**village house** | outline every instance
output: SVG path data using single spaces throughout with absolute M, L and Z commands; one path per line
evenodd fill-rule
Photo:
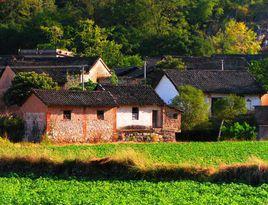
M 88 82 L 90 80 L 93 82 L 98 82 L 103 78 L 107 78 L 111 76 L 111 71 L 102 59 L 97 57 L 90 58 L 86 57 L 72 57 L 70 52 L 58 50 L 40 50 L 36 53 L 33 52 L 33 50 L 21 50 L 18 56 L 14 57 L 7 57 L 0 59 L 0 112 L 4 112 L 7 108 L 3 101 L 3 96 L 6 91 L 11 85 L 12 81 L 16 75 L 21 72 L 35 72 L 39 74 L 43 73 L 47 74 L 63 89 L 67 89 L 71 87 L 74 87 L 84 82 Z
M 254 78 L 248 71 L 238 70 L 189 70 L 181 71 L 174 69 L 164 70 L 161 80 L 156 84 L 155 89 L 156 93 L 163 99 L 165 103 L 170 104 L 175 97 L 179 94 L 179 87 L 183 85 L 190 85 L 195 87 L 203 91 L 206 97 L 206 101 L 209 105 L 212 112 L 213 110 L 213 106 L 217 99 L 225 97 L 230 94 L 234 94 L 245 97 L 246 106 L 248 111 L 253 111 L 255 106 L 261 105 L 261 98 L 265 92 L 263 88 Z
M 140 136 L 141 141 L 147 139 L 148 136 L 156 135 L 162 141 L 174 141 L 176 132 L 180 132 L 181 120 L 181 111 L 166 105 L 159 97 L 152 88 L 145 86 L 107 86 L 95 91 L 79 91 L 61 90 L 57 91 L 53 90 L 33 90 L 32 94 L 21 107 L 21 115 L 25 121 L 26 133 L 26 140 L 31 141 L 40 141 L 42 135 L 46 135 L 52 140 L 56 142 L 101 142 L 124 141 L 132 140 L 133 135 Z

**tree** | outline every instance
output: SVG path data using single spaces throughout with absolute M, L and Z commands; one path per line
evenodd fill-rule
M 96 88 L 98 84 L 93 82 L 90 80 L 89 81 L 84 83 L 84 90 L 89 91 L 94 91 Z M 70 90 L 79 91 L 83 91 L 83 85 L 81 84 L 77 85 L 79 86 L 74 86 L 70 88 Z
M 92 57 L 101 56 L 104 61 L 111 67 L 123 66 L 142 61 L 138 55 L 132 56 L 124 56 L 121 51 L 122 45 L 118 44 L 114 41 L 108 39 L 108 32 L 105 30 L 94 24 L 93 20 L 81 20 L 73 26 L 65 27 L 59 24 L 47 26 L 41 26 L 41 28 L 47 38 L 49 43 L 41 44 L 40 43 L 39 48 L 63 48 L 68 49 L 73 51 L 80 56 Z M 136 66 L 135 64 L 130 66 Z
M 244 22 L 237 22 L 234 20 L 230 20 L 226 25 L 224 31 L 219 31 L 212 39 L 216 52 L 222 54 L 256 54 L 260 51 L 261 47 L 260 44 L 261 42 L 257 40 L 257 34 L 252 30 L 248 28 L 247 27 Z
M 208 121 L 209 112 L 208 111 L 208 106 L 205 101 L 205 97 L 204 93 L 200 90 L 194 87 L 189 85 L 184 85 L 186 86 L 181 86 L 177 89 L 179 89 L 179 95 L 174 98 L 172 104 L 174 106 L 183 110 L 182 117 L 182 129 L 185 130 L 190 130 L 194 128 L 196 126 L 200 124 Z
M 231 94 L 231 95 L 228 96 L 224 98 L 217 100 L 214 105 L 214 109 L 213 112 L 215 117 L 221 121 L 221 124 L 219 132 L 218 140 L 220 140 L 222 127 L 224 123 L 224 121 L 228 121 L 232 120 L 236 117 L 240 115 L 244 114 L 247 112 L 245 99 L 242 97 Z
M 4 97 L 5 101 L 7 105 L 15 105 L 13 104 L 21 105 L 29 96 L 31 92 L 31 89 L 44 89 L 48 90 L 57 88 L 57 83 L 55 83 L 52 79 L 52 78 L 45 74 L 38 74 L 34 72 L 21 72 L 16 75 L 12 82 L 12 84 L 10 88 L 5 92 Z
M 174 58 L 171 56 L 166 56 L 165 58 L 158 62 L 157 62 L 156 66 L 157 68 L 162 70 L 165 69 L 174 69 L 181 70 L 179 71 L 185 70 L 185 64 L 181 58 Z
M 268 92 L 268 58 L 265 59 L 260 61 L 253 61 L 250 66 L 250 71 L 259 82 L 262 83 L 266 91 L 267 90 Z

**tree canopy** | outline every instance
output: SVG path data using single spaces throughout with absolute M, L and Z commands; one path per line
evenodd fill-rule
M 60 0 L 13 0 L 0 2 L 0 54 L 15 54 L 19 48 L 30 49 L 38 47 L 54 47 L 71 49 L 81 56 L 101 55 L 108 63 L 109 67 L 141 65 L 141 59 L 148 56 L 169 55 L 201 55 L 208 56 L 215 53 L 257 53 L 260 46 L 254 41 L 256 36 L 253 31 L 263 19 L 267 19 L 267 5 L 265 0 L 246 1 L 228 0 L 223 1 L 217 0 L 195 0 L 191 1 L 179 0 L 174 1 L 158 0 L 72 0 L 65 1 Z M 241 40 L 238 36 L 242 36 Z
M 214 105 L 214 109 L 213 112 L 215 116 L 216 117 L 220 120 L 232 120 L 236 117 L 242 114 L 246 114 L 247 111 L 246 107 L 246 103 L 244 98 L 236 95 L 231 94 L 226 97 L 217 100 Z
M 4 99 L 7 105 L 13 105 L 15 104 L 20 105 L 30 96 L 31 90 L 32 89 L 44 89 L 48 90 L 57 88 L 57 83 L 55 83 L 52 79 L 52 78 L 45 74 L 38 74 L 34 72 L 21 72 L 16 75 L 13 80 L 12 83 L 11 87 L 6 91 L 4 95 Z
M 224 31 L 219 31 L 212 39 L 214 45 L 217 53 L 224 54 L 257 54 L 261 49 L 261 45 L 260 47 L 261 42 L 257 40 L 257 37 L 256 33 L 252 30 L 247 28 L 247 26 L 242 22 L 237 22 L 233 20 L 230 20 L 226 25 Z
M 261 82 L 266 90 L 267 92 L 268 90 L 268 58 L 265 59 L 260 61 L 253 61 L 250 66 L 250 71 L 259 82 Z
M 184 85 L 186 86 L 181 86 L 177 89 L 179 89 L 179 95 L 174 98 L 172 104 L 174 106 L 183 110 L 182 117 L 182 129 L 185 130 L 190 130 L 194 128 L 196 126 L 203 123 L 208 121 L 209 113 L 208 109 L 208 105 L 205 101 L 205 97 L 204 93 L 200 90 L 194 87 L 189 85 Z

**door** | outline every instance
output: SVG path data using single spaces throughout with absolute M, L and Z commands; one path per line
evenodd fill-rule
M 160 123 L 159 122 L 159 111 L 157 110 L 153 110 L 152 117 L 152 122 L 153 128 L 158 128 Z

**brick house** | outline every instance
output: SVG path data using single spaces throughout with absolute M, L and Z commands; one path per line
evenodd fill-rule
M 96 82 L 103 78 L 107 78 L 111 76 L 110 70 L 105 63 L 101 58 L 95 58 L 73 57 L 49 57 L 35 58 L 23 57 L 19 56 L 15 58 L 0 59 L 0 112 L 4 112 L 8 110 L 18 110 L 16 108 L 12 109 L 6 107 L 3 101 L 3 96 L 5 92 L 11 85 L 11 83 L 17 73 L 24 72 L 35 72 L 39 74 L 43 73 L 47 74 L 63 89 L 67 89 L 71 87 L 76 86 L 83 82 L 87 82 L 90 80 Z
M 167 106 L 157 95 L 152 88 L 144 86 L 109 86 L 109 87 L 90 92 L 74 91 L 62 90 L 58 91 L 40 90 L 33 90 L 32 94 L 21 107 L 21 114 L 25 120 L 26 130 L 26 138 L 30 141 L 39 141 L 41 136 L 45 134 L 55 142 L 86 142 L 108 142 L 120 140 L 122 141 L 127 140 L 132 133 L 139 133 L 139 135 L 147 135 L 156 134 L 164 141 L 175 141 L 175 132 L 180 132 L 181 120 L 181 111 L 175 109 Z

